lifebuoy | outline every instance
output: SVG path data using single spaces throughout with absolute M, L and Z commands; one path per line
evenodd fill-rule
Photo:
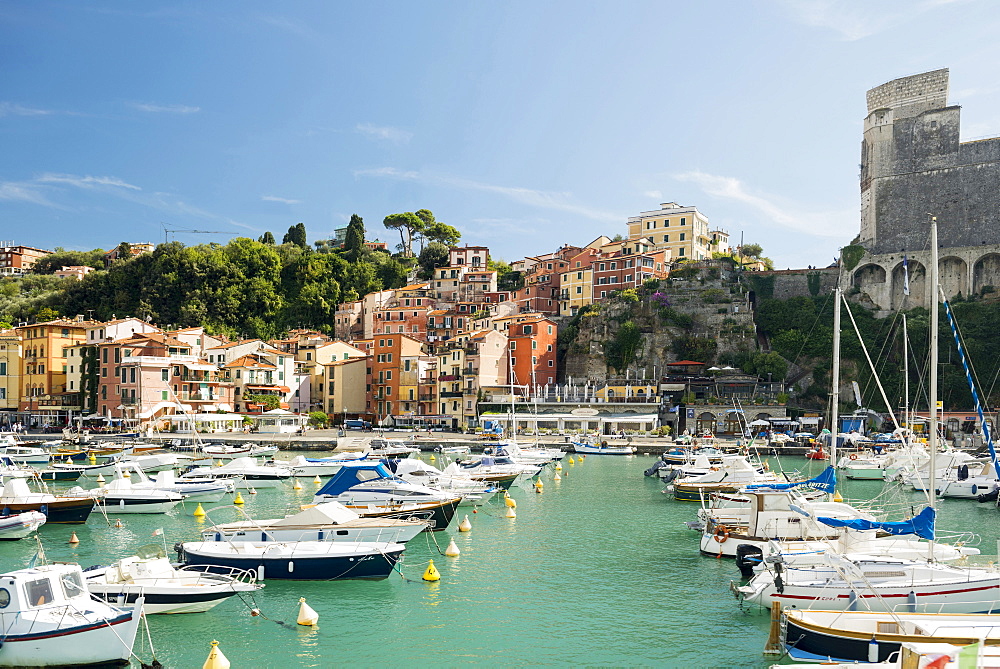
M 728 540 L 730 533 L 727 527 L 723 525 L 718 525 L 715 530 L 714 537 L 717 543 L 721 544 Z
M 849 459 L 852 460 L 857 460 L 858 457 L 857 454 L 851 454 L 849 455 Z

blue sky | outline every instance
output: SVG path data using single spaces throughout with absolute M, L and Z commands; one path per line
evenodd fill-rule
M 1000 134 L 1000 62 L 995 5 L 988 0 L 668 2 L 490 2 L 63 2 L 7 0 L 0 7 L 0 238 L 47 248 L 109 248 L 121 241 L 163 241 L 163 229 L 222 231 L 226 234 L 175 233 L 172 237 L 189 244 L 274 232 L 278 238 L 297 221 L 305 223 L 311 241 L 327 237 L 356 213 L 364 217 L 369 237 L 398 242 L 381 225 L 386 214 L 427 208 L 462 231 L 464 243 L 489 245 L 494 256 L 510 260 L 627 231 L 626 217 L 670 201 L 697 206 L 715 226 L 762 245 L 780 268 L 827 264 L 859 231 L 858 169 L 865 90 L 894 78 L 941 67 L 951 68 L 951 101 L 963 105 L 963 139 Z

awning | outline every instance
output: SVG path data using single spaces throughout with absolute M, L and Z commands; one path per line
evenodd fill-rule
M 213 404 L 207 404 L 200 407 L 203 412 L 212 412 L 217 410 L 217 405 Z
M 231 406 L 227 403 L 218 403 L 217 405 L 218 409 L 223 411 L 230 412 L 233 410 Z
M 163 401 L 156 404 L 148 410 L 143 411 L 136 416 L 139 418 L 148 418 L 162 410 L 168 408 L 178 408 L 181 406 L 173 402 Z
M 268 384 L 246 384 L 244 388 L 250 388 L 276 391 L 284 393 L 290 392 L 290 388 L 286 386 L 279 386 Z

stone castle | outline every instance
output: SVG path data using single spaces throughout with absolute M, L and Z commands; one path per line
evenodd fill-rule
M 846 278 L 880 309 L 889 310 L 926 305 L 931 296 L 924 283 L 929 259 L 929 219 L 933 214 L 938 222 L 940 284 L 949 297 L 982 293 L 994 287 L 1000 293 L 1000 138 L 960 142 L 960 106 L 948 104 L 949 71 L 942 69 L 890 81 L 868 91 L 861 157 L 861 230 L 858 241 L 867 251 L 854 268 L 845 268 Z M 909 295 L 904 294 L 904 256 L 908 259 Z

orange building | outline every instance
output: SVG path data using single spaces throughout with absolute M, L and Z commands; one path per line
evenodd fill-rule
M 506 319 L 506 333 L 508 337 L 508 350 L 510 358 L 510 365 L 513 375 L 510 381 L 513 385 L 543 385 L 555 383 L 557 376 L 556 350 L 557 326 L 555 322 L 544 316 L 536 314 Z
M 0 241 L 0 275 L 15 276 L 21 275 L 30 270 L 39 259 L 52 253 L 51 251 L 20 245 L 14 245 L 12 241 Z
M 419 400 L 419 360 L 424 354 L 423 343 L 406 334 L 395 333 L 375 336 L 371 360 L 371 387 L 372 405 L 378 420 L 390 415 L 403 415 L 407 413 L 416 413 Z

